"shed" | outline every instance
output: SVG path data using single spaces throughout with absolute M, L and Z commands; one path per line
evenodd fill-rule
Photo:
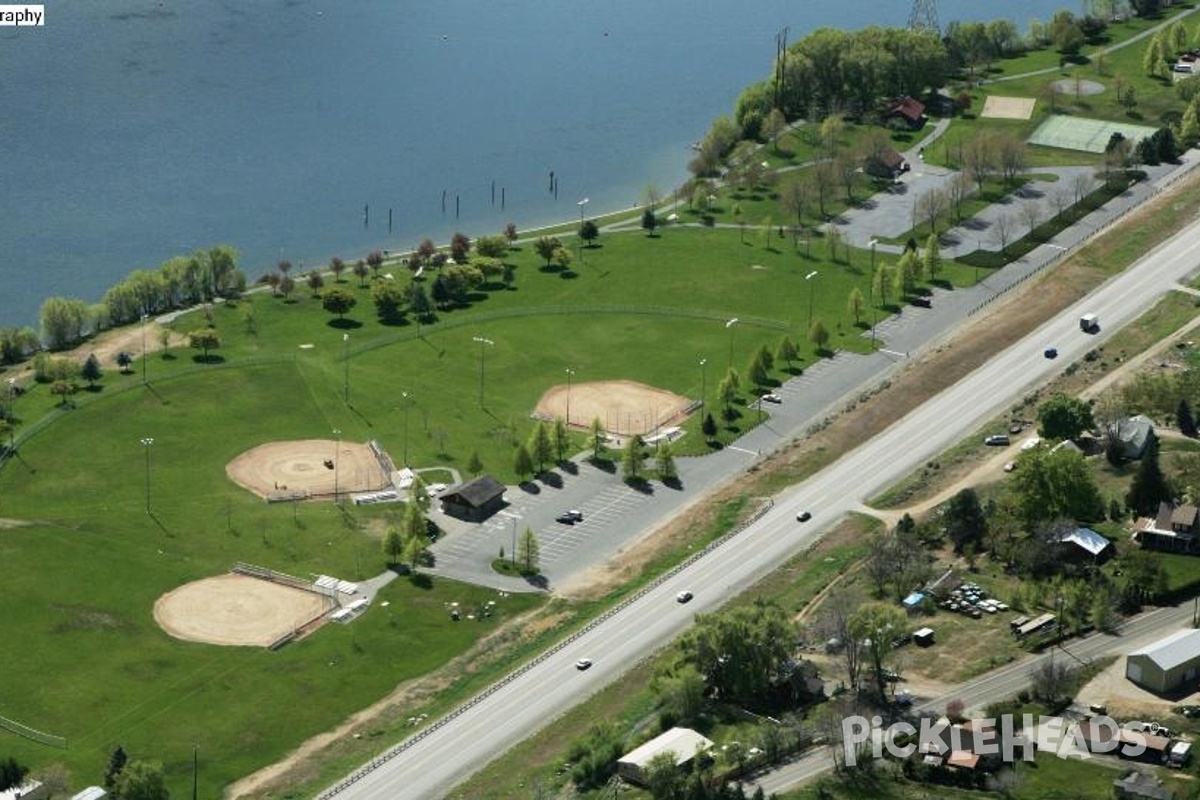
M 483 521 L 504 506 L 504 486 L 489 475 L 482 475 L 442 494 L 439 499 L 446 514 L 470 521 Z
M 1200 630 L 1186 629 L 1169 635 L 1148 646 L 1128 654 L 1126 662 L 1126 678 L 1135 683 L 1159 694 L 1170 694 L 1200 676 Z
M 934 637 L 935 633 L 933 629 L 928 627 L 924 627 L 917 630 L 913 633 L 913 641 L 918 645 L 924 647 L 934 644 Z
M 1073 558 L 1087 560 L 1097 563 L 1101 563 L 1107 560 L 1113 553 L 1111 542 L 1105 537 L 1090 528 L 1084 527 L 1078 527 L 1060 534 L 1059 543 L 1066 558 Z
M 709 750 L 714 746 L 713 742 L 697 732 L 687 728 L 675 727 L 647 742 L 620 758 L 617 763 L 617 772 L 620 777 L 635 784 L 646 785 L 642 771 L 656 755 L 667 752 L 672 753 L 677 768 L 691 762 L 698 754 Z

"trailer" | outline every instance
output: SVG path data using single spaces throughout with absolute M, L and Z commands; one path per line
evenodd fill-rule
M 1098 332 L 1100 327 L 1097 313 L 1089 313 L 1082 316 L 1079 321 L 1080 329 L 1087 333 L 1091 333 Z

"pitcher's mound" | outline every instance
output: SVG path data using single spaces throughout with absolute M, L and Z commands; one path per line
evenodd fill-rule
M 537 414 L 551 418 L 561 418 L 574 428 L 587 429 L 597 417 L 606 431 L 621 436 L 652 434 L 656 429 L 676 424 L 684 418 L 692 405 L 692 401 L 675 393 L 633 381 L 620 380 L 591 382 L 554 386 L 541 397 L 537 405 Z

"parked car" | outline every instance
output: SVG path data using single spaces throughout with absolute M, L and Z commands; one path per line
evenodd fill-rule
M 806 522 L 811 519 L 811 511 L 805 510 L 797 513 L 796 519 L 800 522 Z
M 572 509 L 563 513 L 556 517 L 556 521 L 560 523 L 572 525 L 578 522 L 582 522 L 584 518 L 582 512 L 577 510 Z
M 984 444 L 990 446 L 1006 446 L 1010 444 L 1009 436 L 1005 434 L 994 434 L 987 436 L 984 440 Z
M 679 592 L 676 597 L 677 602 L 683 604 L 689 602 L 693 597 L 693 592 L 686 590 Z
M 781 396 L 775 393 L 768 393 L 763 395 L 762 395 L 761 399 L 764 401 L 778 404 L 784 402 Z
M 932 298 L 928 295 L 916 295 L 911 300 L 912 305 L 925 308 L 932 308 Z
M 578 670 L 583 671 L 589 669 L 592 665 L 593 662 L 588 658 L 581 658 L 576 661 L 575 665 Z

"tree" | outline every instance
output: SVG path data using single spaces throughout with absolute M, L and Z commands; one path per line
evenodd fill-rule
M 547 267 L 549 267 L 556 251 L 562 248 L 561 242 L 556 237 L 548 236 L 541 236 L 534 243 L 534 251 L 544 260 Z
M 450 244 L 450 257 L 456 262 L 461 264 L 467 261 L 471 246 L 471 241 L 466 235 L 456 231 L 452 236 Z
M 732 374 L 732 369 L 720 381 L 717 388 L 717 394 L 724 407 L 724 412 L 727 419 L 731 418 L 733 414 L 732 409 L 732 405 L 737 396 L 737 383 Z
M 392 281 L 375 281 L 371 290 L 372 299 L 378 318 L 386 323 L 394 323 L 402 318 L 408 295 L 405 288 Z
M 389 526 L 383 537 L 381 544 L 382 551 L 387 563 L 390 565 L 397 563 L 401 556 L 403 549 L 403 540 L 399 531 L 393 526 Z
M 861 668 L 860 649 L 862 640 L 851 632 L 850 621 L 858 604 L 857 599 L 844 590 L 834 592 L 822 606 L 821 626 L 823 635 L 837 641 L 846 678 L 846 687 L 852 689 L 858 685 L 859 675 Z
M 87 381 L 90 387 L 94 386 L 95 382 L 102 377 L 102 371 L 100 363 L 94 353 L 88 356 L 83 365 L 80 373 L 82 378 Z
M 907 626 L 904 612 L 897 606 L 880 602 L 871 602 L 862 605 L 852 615 L 849 622 L 849 632 L 863 643 L 864 655 L 874 669 L 876 685 L 880 698 L 886 697 L 886 675 L 884 662 L 891 654 L 899 637 L 906 633 Z
M 427 546 L 428 521 L 420 505 L 415 502 L 409 502 L 405 509 L 403 521 L 402 544 L 401 557 L 414 573 Z
M 680 797 L 684 784 L 684 779 L 677 766 L 674 752 L 669 751 L 658 753 L 652 757 L 645 767 L 642 773 L 647 787 L 653 800 L 676 800 Z
M 202 350 L 204 362 L 208 362 L 210 350 L 217 349 L 221 346 L 221 340 L 217 331 L 212 328 L 196 329 L 188 333 L 189 347 Z
M 860 324 L 865 305 L 865 301 L 859 289 L 856 287 L 852 289 L 847 302 L 847 309 L 853 317 L 856 326 Z
M 560 417 L 556 417 L 554 421 L 551 438 L 552 438 L 553 449 L 559 462 L 565 461 L 567 452 L 571 446 L 570 435 L 565 420 Z
M 1070 671 L 1064 660 L 1055 658 L 1052 650 L 1049 656 L 1030 670 L 1030 682 L 1034 697 L 1044 703 L 1053 711 L 1060 709 L 1062 703 L 1068 700 L 1072 684 Z
M 1173 495 L 1170 485 L 1162 471 L 1159 462 L 1159 447 L 1157 437 L 1152 432 L 1125 499 L 1126 506 L 1140 515 L 1151 516 L 1157 513 L 1160 502 L 1173 500 Z
M 582 240 L 588 244 L 586 245 L 590 248 L 595 240 L 599 237 L 600 233 L 599 228 L 593 220 L 585 220 L 581 225 L 579 235 Z
M 129 763 L 116 780 L 114 794 L 121 800 L 168 800 L 169 793 L 164 782 L 162 765 L 157 762 L 143 761 L 134 761 Z
M 29 771 L 28 767 L 20 765 L 12 756 L 0 758 L 0 792 L 20 787 Z
M 711 412 L 707 412 L 702 422 L 702 432 L 708 440 L 712 440 L 717 434 L 717 426 Z
M 765 698 L 772 684 L 792 656 L 796 635 L 794 625 L 785 611 L 774 603 L 760 599 L 750 604 L 711 614 L 697 614 L 695 625 L 679 639 L 679 649 L 683 656 L 704 678 L 718 699 L 723 701 L 747 704 L 755 703 Z
M 111 755 L 109 764 L 104 777 L 104 784 L 106 788 L 112 789 L 116 785 L 116 781 L 125 767 L 128 761 L 128 757 L 122 746 L 118 745 Z
M 523 571 L 528 574 L 535 574 L 539 566 L 540 546 L 537 538 L 532 528 L 526 527 L 519 540 L 517 559 L 522 565 Z
M 766 384 L 770 380 L 767 368 L 764 364 L 761 352 L 755 354 L 747 372 L 747 376 L 753 384 L 760 387 Z
M 333 274 L 336 282 L 341 282 L 342 278 L 342 274 L 346 268 L 345 262 L 340 257 L 334 257 L 330 259 L 329 268 Z
M 366 278 L 370 273 L 369 268 L 365 262 L 361 259 L 358 259 L 352 267 L 352 271 L 359 280 L 359 284 L 361 288 L 366 285 Z
M 607 434 L 599 417 L 595 417 L 590 425 L 587 445 L 592 451 L 592 460 L 597 461 L 601 459 L 606 450 Z
M 75 387 L 71 382 L 64 380 L 54 380 L 50 388 L 50 393 L 60 398 L 59 405 L 66 407 L 68 404 L 67 398 L 75 392 Z
M 664 440 L 659 443 L 656 449 L 656 469 L 659 479 L 665 482 L 670 482 L 678 479 L 678 470 L 674 458 L 673 449 L 669 441 Z
M 1189 438 L 1197 438 L 1200 434 L 1197 428 L 1196 422 L 1189 404 L 1186 398 L 1181 398 L 1177 407 L 1176 416 L 1178 426 L 1181 433 Z
M 527 476 L 531 475 L 535 472 L 533 461 L 529 451 L 526 446 L 523 444 L 518 446 L 515 457 L 514 464 L 514 471 L 523 482 Z
M 1052 451 L 1044 447 L 1037 447 L 1020 454 L 1020 469 L 1013 473 L 1010 484 L 1021 517 L 1027 525 L 1063 517 L 1079 520 L 1096 520 L 1104 517 L 1104 503 L 1091 472 L 1081 454 L 1064 448 Z
M 543 472 L 547 463 L 553 460 L 554 450 L 548 427 L 544 421 L 539 421 L 530 436 L 527 446 L 527 450 L 535 465 L 537 474 Z
M 1038 407 L 1039 430 L 1042 436 L 1049 439 L 1067 440 L 1077 438 L 1081 433 L 1094 427 L 1094 422 L 1090 405 L 1085 401 L 1058 392 Z
M 622 468 L 626 481 L 635 481 L 640 479 L 640 474 L 644 466 L 643 441 L 639 435 L 633 434 L 627 441 L 622 456 Z
M 477 451 L 472 451 L 471 455 L 468 462 L 467 467 L 468 472 L 472 475 L 477 476 L 483 472 L 483 464 Z
M 962 553 L 964 548 L 968 545 L 978 546 L 986 535 L 987 521 L 975 490 L 967 487 L 953 496 L 947 505 L 943 518 L 947 534 L 953 543 L 956 553 Z
M 296 284 L 295 279 L 288 275 L 283 275 L 279 282 L 279 290 L 285 299 L 286 300 L 290 300 L 290 295 L 294 292 Z
M 641 227 L 646 231 L 648 236 L 653 237 L 658 224 L 657 217 L 654 211 L 647 207 L 643 212 L 641 220 Z
M 311 296 L 315 298 L 319 298 L 321 290 L 324 286 L 324 278 L 318 270 L 311 270 L 306 277 L 306 282 L 311 292 Z
M 560 247 L 555 250 L 553 257 L 553 261 L 563 270 L 566 270 L 569 266 L 572 260 L 571 252 L 566 247 Z
M 926 241 L 926 246 L 923 260 L 923 264 L 925 275 L 929 281 L 936 281 L 941 271 L 942 263 L 939 238 L 936 234 L 930 234 Z
M 344 319 L 345 315 L 357 305 L 357 298 L 349 291 L 338 287 L 334 287 L 325 292 L 322 297 L 322 308 L 330 314 L 336 314 L 339 319 Z
M 80 300 L 58 297 L 51 297 L 43 302 L 40 312 L 40 320 L 43 337 L 47 348 L 52 351 L 66 349 L 73 346 L 82 340 L 87 326 L 88 312 L 87 304 Z
M 809 329 L 808 336 L 809 340 L 814 344 L 818 352 L 824 352 L 830 340 L 830 335 L 820 318 L 815 318 L 812 323 Z
M 785 335 L 780 341 L 775 352 L 775 356 L 778 360 L 787 363 L 789 370 L 793 361 L 798 357 L 799 353 L 796 344 L 792 341 L 790 337 Z
M 130 367 L 134 360 L 131 354 L 125 351 L 121 351 L 116 354 L 115 360 L 119 367 L 119 371 L 123 374 L 128 374 L 130 371 Z

